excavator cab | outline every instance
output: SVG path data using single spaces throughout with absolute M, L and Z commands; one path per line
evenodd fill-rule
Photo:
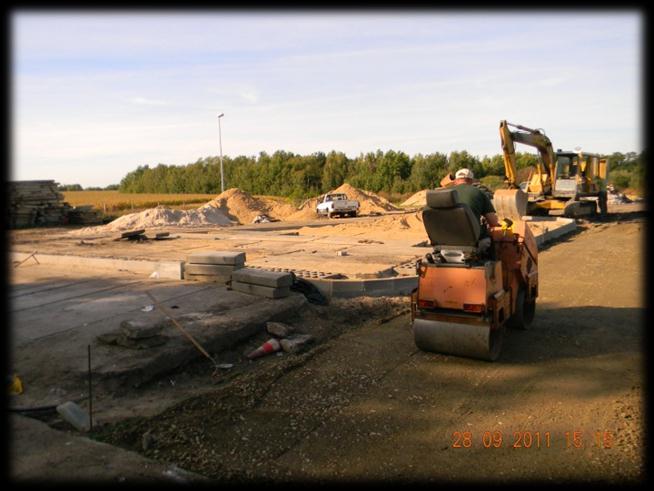
M 579 155 L 571 153 L 557 153 L 556 176 L 554 189 L 552 194 L 556 197 L 571 199 L 575 197 L 577 193 L 578 178 L 582 173 L 580 167 L 580 160 Z
M 500 355 L 504 330 L 507 325 L 523 329 L 529 325 L 534 314 L 536 297 L 538 293 L 537 250 L 535 240 L 525 222 L 505 220 L 502 225 L 485 230 L 468 206 L 459 202 L 456 189 L 447 188 L 427 191 L 427 205 L 422 214 L 425 228 L 434 251 L 417 263 L 418 287 L 411 295 L 412 330 L 417 347 L 423 350 L 493 361 Z

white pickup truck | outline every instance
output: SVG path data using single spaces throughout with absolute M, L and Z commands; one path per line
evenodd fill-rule
M 359 202 L 355 200 L 349 200 L 346 194 L 340 193 L 328 194 L 324 195 L 317 205 L 316 210 L 316 214 L 319 216 L 326 216 L 330 218 L 336 216 L 349 216 L 354 217 L 357 215 L 359 208 Z

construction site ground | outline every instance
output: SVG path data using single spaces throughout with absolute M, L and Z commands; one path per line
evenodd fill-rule
M 415 261 L 429 251 L 428 238 L 418 214 L 411 212 L 343 219 L 326 219 L 301 222 L 276 222 L 245 226 L 202 228 L 180 228 L 170 227 L 146 229 L 146 235 L 153 237 L 160 231 L 170 232 L 170 240 L 116 241 L 121 233 L 109 232 L 77 235 L 74 228 L 51 228 L 44 234 L 42 230 L 32 229 L 19 230 L 12 234 L 11 248 L 13 252 L 29 253 L 35 251 L 42 254 L 149 261 L 183 261 L 190 253 L 206 250 L 242 250 L 246 252 L 247 265 L 253 267 L 291 269 L 308 278 L 337 278 L 346 279 L 390 277 L 405 274 L 415 274 Z M 542 222 L 531 222 L 534 235 L 562 226 L 555 218 Z M 84 268 L 84 263 L 69 262 L 69 267 Z
M 110 274 L 27 261 L 11 272 L 12 365 L 25 384 L 24 394 L 10 398 L 12 407 L 31 407 L 73 400 L 87 409 L 85 373 L 88 344 L 92 345 L 94 385 L 94 432 L 82 436 L 54 414 L 12 415 L 10 468 L 13 478 L 41 480 L 252 480 L 435 480 L 452 482 L 521 480 L 590 480 L 635 481 L 643 478 L 644 294 L 644 214 L 641 207 L 621 205 L 607 219 L 582 223 L 576 233 L 545 246 L 539 255 L 540 289 L 536 318 L 531 331 L 508 331 L 500 361 L 493 363 L 423 352 L 416 349 L 411 332 L 408 297 L 335 299 L 327 306 L 312 305 L 297 293 L 282 301 L 257 299 L 214 284 L 149 279 L 126 271 Z M 12 234 L 12 250 L 110 255 L 183 258 L 191 250 L 239 248 L 240 234 L 276 234 L 274 244 L 258 255 L 256 247 L 246 250 L 248 262 L 286 259 L 296 268 L 294 248 L 325 257 L 306 266 L 344 274 L 377 274 L 405 260 L 392 246 L 410 251 L 422 240 L 419 234 L 389 238 L 388 229 L 378 230 L 363 220 L 331 222 L 325 227 L 274 228 L 233 227 L 209 233 L 233 235 L 228 239 L 182 237 L 168 241 L 141 243 L 114 242 L 110 238 L 82 239 L 97 244 L 89 247 L 66 235 L 67 230 L 27 230 Z M 148 350 L 124 350 L 98 345 L 94 337 L 126 320 L 163 314 L 141 310 L 147 303 L 148 290 L 177 316 L 205 310 L 222 317 L 221 329 L 237 337 L 211 346 L 218 362 L 233 365 L 218 372 L 181 336 L 172 335 L 169 348 L 179 359 L 151 355 Z M 286 353 L 249 361 L 242 355 L 268 338 L 261 326 L 266 319 L 279 319 L 317 338 L 308 350 L 295 354 Z M 338 227 L 354 258 L 369 246 L 371 269 L 347 268 L 347 256 L 324 263 L 342 245 L 328 227 Z M 290 244 L 284 238 L 307 238 L 307 242 Z M 157 372 L 167 362 L 171 370 Z

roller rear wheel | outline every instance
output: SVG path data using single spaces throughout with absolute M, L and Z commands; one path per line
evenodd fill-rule
M 507 326 L 513 329 L 524 330 L 529 329 L 535 315 L 535 306 L 536 304 L 535 299 L 529 300 L 526 297 L 526 292 L 524 288 L 520 287 L 517 294 L 516 305 L 516 309 L 512 316 L 507 321 Z

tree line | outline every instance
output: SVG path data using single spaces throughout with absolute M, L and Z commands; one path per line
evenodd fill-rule
M 91 191 L 114 190 L 119 190 L 119 184 L 114 184 L 108 185 L 104 187 L 95 186 L 83 188 L 80 184 L 58 184 L 58 191 Z
M 479 158 L 465 151 L 452 151 L 449 155 L 439 152 L 410 156 L 404 152 L 394 150 L 370 152 L 351 158 L 339 151 L 319 152 L 305 155 L 279 150 L 270 155 L 263 151 L 257 156 L 223 157 L 225 189 L 236 187 L 255 195 L 273 195 L 301 199 L 318 195 L 335 188 L 346 182 L 356 187 L 370 191 L 398 194 L 412 193 L 423 189 L 436 187 L 444 176 L 462 167 L 470 168 L 479 179 L 493 187 L 501 186 L 504 169 L 502 154 Z M 219 194 L 221 186 L 219 157 L 212 156 L 184 165 L 141 165 L 126 175 L 118 186 L 119 191 L 129 193 L 180 193 Z M 632 152 L 624 154 L 617 152 L 609 155 L 610 179 L 618 189 L 631 188 L 644 189 L 645 151 L 639 154 Z M 518 152 L 515 157 L 518 170 L 535 166 L 538 158 L 536 154 Z
M 439 152 L 410 156 L 404 152 L 395 150 L 370 152 L 351 159 L 342 152 L 332 151 L 328 153 L 318 152 L 307 155 L 302 155 L 280 150 L 270 155 L 263 151 L 257 156 L 223 157 L 225 189 L 237 187 L 252 194 L 284 196 L 294 199 L 303 199 L 321 194 L 337 187 L 346 182 L 356 187 L 370 191 L 402 194 L 435 187 L 447 173 L 465 167 L 472 169 L 476 176 L 504 175 L 502 155 L 479 158 L 465 151 L 453 152 L 448 155 Z M 221 185 L 220 176 L 220 162 L 218 157 L 206 157 L 186 165 L 142 165 L 121 179 L 119 191 L 131 193 L 219 193 Z M 516 155 L 519 169 L 536 164 L 537 155 L 520 153 Z

